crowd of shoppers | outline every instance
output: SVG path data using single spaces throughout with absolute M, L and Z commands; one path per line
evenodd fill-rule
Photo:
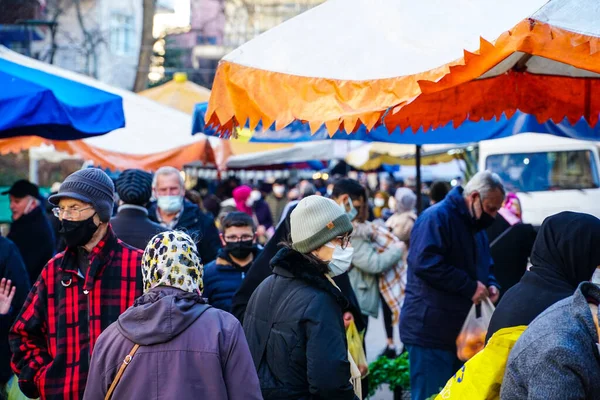
M 342 177 L 330 183 L 302 181 L 294 188 L 286 180 L 244 185 L 232 178 L 219 187 L 201 180 L 189 191 L 180 170 L 165 166 L 152 174 L 139 170 L 125 170 L 114 181 L 99 169 L 89 168 L 71 174 L 49 198 L 52 208 L 49 216 L 37 185 L 18 180 L 7 192 L 13 221 L 7 238 L 0 238 L 0 398 L 21 391 L 26 397 L 43 399 L 166 398 L 208 397 L 218 399 L 366 399 L 368 369 L 350 353 L 345 330 L 353 324 L 364 337 L 370 322 L 382 309 L 387 341 L 381 355 L 394 359 L 402 350 L 408 352 L 412 400 L 423 400 L 435 395 L 463 364 L 456 356 L 456 339 L 472 305 L 485 301 L 498 302 L 485 339 L 490 342 L 497 332 L 519 326 L 524 331 L 509 355 L 501 391 L 501 399 L 596 398 L 600 388 L 594 381 L 600 374 L 597 358 L 599 289 L 592 283 L 600 273 L 600 254 L 595 243 L 600 237 L 600 220 L 587 214 L 564 212 L 547 218 L 538 232 L 522 220 L 524 211 L 516 194 L 506 193 L 500 177 L 486 170 L 474 175 L 464 187 L 434 182 L 419 206 L 415 189 L 384 178 L 373 192 L 358 181 Z M 399 324 L 400 348 L 392 334 Z

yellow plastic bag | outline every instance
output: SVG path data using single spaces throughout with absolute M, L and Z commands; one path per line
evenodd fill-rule
M 470 359 L 447 383 L 435 400 L 494 400 L 499 399 L 501 386 L 509 355 L 516 342 L 527 327 L 523 326 L 503 328 L 495 333 L 483 350 Z
M 365 353 L 362 342 L 363 336 L 359 333 L 353 320 L 352 320 L 349 325 L 346 331 L 348 346 L 349 351 L 353 359 L 361 371 L 361 373 L 368 369 L 368 364 L 366 358 Z M 363 376 L 367 374 L 364 372 Z

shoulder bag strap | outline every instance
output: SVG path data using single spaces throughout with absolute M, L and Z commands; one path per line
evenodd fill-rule
M 110 400 L 114 391 L 122 376 L 125 370 L 130 363 L 134 355 L 137 351 L 140 346 L 139 344 L 135 344 L 131 351 L 129 353 L 124 359 L 114 379 L 111 384 L 105 397 L 105 400 Z
M 489 246 L 491 248 L 495 245 L 512 230 L 515 225 L 512 225 L 503 232 L 492 241 Z
M 265 353 L 268 340 L 269 340 L 270 334 L 274 324 L 274 319 L 277 314 L 279 314 L 279 310 L 283 307 L 283 305 L 287 303 L 288 299 L 292 297 L 292 295 L 296 293 L 300 288 L 297 288 L 291 292 L 286 296 L 284 300 L 279 303 L 279 307 L 271 312 L 269 316 L 268 324 L 267 324 L 269 328 L 267 333 L 264 337 L 259 346 L 259 350 L 257 353 L 258 357 L 254 361 L 255 367 L 257 371 Z

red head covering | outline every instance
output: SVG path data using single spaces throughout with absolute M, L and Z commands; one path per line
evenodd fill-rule
M 236 208 L 240 211 L 245 213 L 251 216 L 253 215 L 252 208 L 247 205 L 246 203 L 249 198 L 252 191 L 251 187 L 244 185 L 238 187 L 233 190 L 233 199 L 235 200 Z

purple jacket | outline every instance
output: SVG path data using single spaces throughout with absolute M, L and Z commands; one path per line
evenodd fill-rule
M 142 296 L 114 323 L 106 329 L 98 339 L 94 349 L 84 400 L 103 400 L 124 358 L 136 343 L 141 345 L 118 384 L 112 398 L 134 400 L 207 398 L 216 400 L 225 399 L 262 399 L 258 378 L 242 327 L 235 317 L 223 311 L 210 307 L 199 296 L 168 287 L 159 287 Z

